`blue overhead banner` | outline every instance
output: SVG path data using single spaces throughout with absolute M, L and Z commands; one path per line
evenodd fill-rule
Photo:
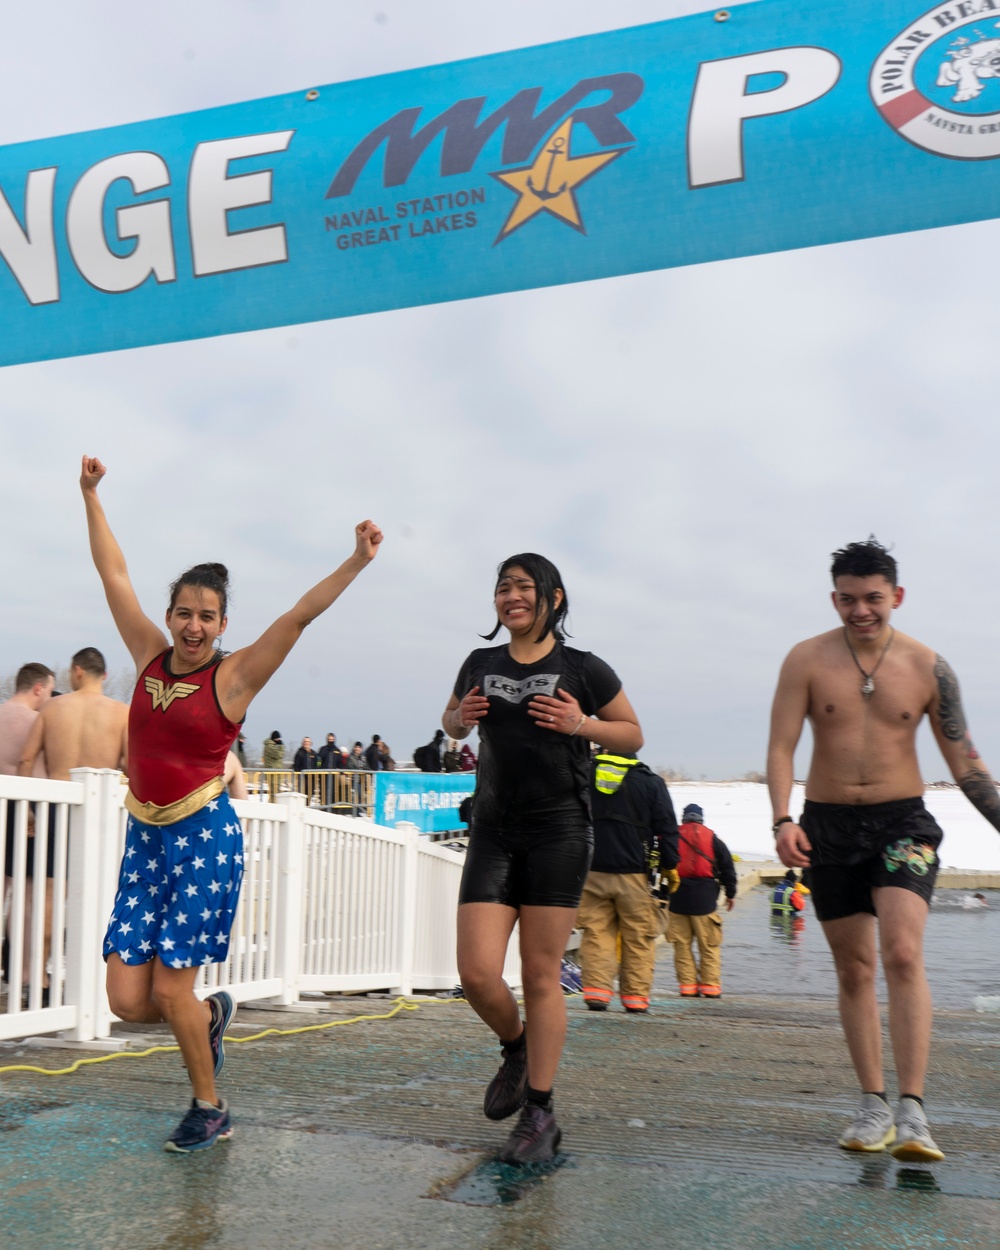
M 374 820 L 377 825 L 392 827 L 401 822 L 412 823 L 422 832 L 441 832 L 466 829 L 465 824 L 458 818 L 458 809 L 463 799 L 473 793 L 476 781 L 475 772 L 442 773 L 402 772 L 392 771 L 373 773 L 374 791 Z
M 836 4 L 765 0 L 671 21 L 167 118 L 0 148 L 0 363 L 7 364 L 272 327 L 985 219 L 1000 212 L 1000 0 L 954 0 L 928 8 L 919 0 L 843 0 Z

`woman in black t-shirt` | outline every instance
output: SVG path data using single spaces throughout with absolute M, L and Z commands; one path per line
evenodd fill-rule
M 510 634 L 509 644 L 475 650 L 463 664 L 442 721 L 446 732 L 458 739 L 479 728 L 480 750 L 468 853 L 462 880 L 458 918 L 458 964 L 466 999 L 501 1040 L 503 1061 L 486 1092 L 483 1111 L 490 1119 L 502 1120 L 520 1109 L 522 1114 L 500 1157 L 512 1163 L 551 1160 L 561 1138 L 552 1107 L 552 1085 L 565 1040 L 566 1014 L 559 972 L 593 851 L 589 798 L 591 742 L 617 753 L 633 755 L 643 743 L 636 716 L 613 670 L 594 655 L 565 646 L 562 625 L 569 603 L 557 568 L 543 556 L 527 553 L 508 558 L 500 567 L 494 595 L 498 621 L 489 641 L 504 627 Z M 507 945 L 516 921 L 519 925 L 526 1022 L 522 1024 L 517 1003 L 502 977 Z

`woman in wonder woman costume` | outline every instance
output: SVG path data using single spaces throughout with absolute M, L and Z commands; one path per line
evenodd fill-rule
M 108 525 L 96 488 L 107 470 L 98 459 L 84 456 L 80 482 L 85 502 L 91 550 L 116 626 L 137 667 L 138 678 L 129 714 L 127 808 L 130 815 L 117 895 L 103 946 L 111 1010 L 124 1021 L 169 1023 L 184 1058 L 193 1092 L 192 1106 L 164 1145 L 167 1150 L 184 1153 L 206 1148 L 232 1135 L 228 1103 L 218 1097 L 215 1082 L 224 1062 L 223 1037 L 236 1009 L 233 997 L 223 990 L 200 1001 L 193 992 L 199 966 L 225 960 L 243 872 L 242 829 L 223 784 L 226 758 L 252 700 L 279 667 L 308 624 L 328 608 L 375 556 L 383 534 L 370 519 L 355 527 L 355 551 L 339 568 L 311 589 L 252 644 L 228 655 L 215 648 L 227 625 L 228 571 L 220 564 L 202 564 L 191 569 L 172 584 L 164 631 L 143 613 L 130 580 L 124 557 Z

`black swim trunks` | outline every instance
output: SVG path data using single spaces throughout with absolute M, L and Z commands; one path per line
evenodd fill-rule
M 892 886 L 912 891 L 929 903 L 939 869 L 937 850 L 944 833 L 918 797 L 884 803 L 867 805 L 842 805 L 806 801 L 800 823 L 811 844 L 811 867 L 803 873 L 820 921 L 834 920 L 861 913 L 875 914 L 871 890 Z
M 14 870 L 16 819 L 18 804 L 13 800 L 8 800 L 5 829 L 4 871 L 6 877 L 13 877 Z M 46 878 L 53 879 L 56 844 L 56 824 L 58 808 L 56 804 L 49 804 L 48 809 L 46 851 Z M 27 840 L 26 878 L 30 880 L 34 877 L 35 857 L 40 850 L 40 839 L 30 835 Z M 33 802 L 29 804 L 32 814 L 36 814 L 38 805 Z
M 460 889 L 459 904 L 479 902 L 498 903 L 515 908 L 525 905 L 577 908 L 593 854 L 593 834 L 590 826 L 580 823 L 573 826 L 546 830 L 502 829 L 473 823 Z

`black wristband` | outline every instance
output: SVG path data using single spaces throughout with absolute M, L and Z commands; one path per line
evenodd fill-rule
M 787 815 L 776 820 L 772 826 L 772 834 L 776 837 L 778 833 L 780 826 L 786 823 L 795 823 L 793 817 Z

